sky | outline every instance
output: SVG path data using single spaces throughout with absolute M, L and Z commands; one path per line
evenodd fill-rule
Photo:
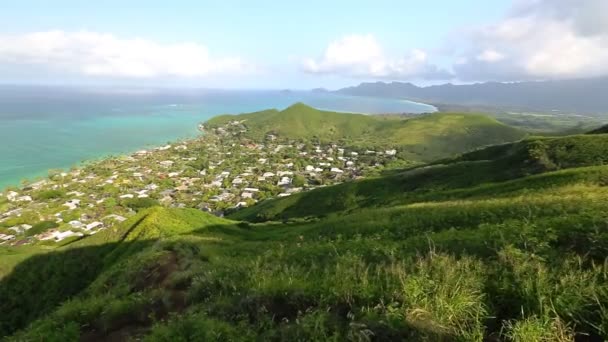
M 335 0 L 281 1 L 129 0 L 82 1 L 78 0 L 21 0 L 4 2 L 0 14 L 0 83 L 136 85 L 221 88 L 302 89 L 321 87 L 333 89 L 366 81 L 405 81 L 423 85 L 451 82 L 456 83 L 565 79 L 608 75 L 608 0 L 397 0 L 351 1 Z

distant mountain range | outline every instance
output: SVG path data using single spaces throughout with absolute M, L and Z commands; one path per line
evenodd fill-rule
M 340 89 L 334 92 L 347 95 L 399 98 L 428 103 L 446 110 L 463 110 L 467 109 L 488 111 L 492 109 L 509 110 L 526 110 L 547 112 L 555 111 L 584 114 L 608 114 L 608 78 L 593 78 L 587 79 L 533 82 L 504 83 L 492 82 L 467 85 L 458 85 L 448 84 L 424 87 L 419 87 L 411 83 L 391 82 L 362 83 L 357 86 Z

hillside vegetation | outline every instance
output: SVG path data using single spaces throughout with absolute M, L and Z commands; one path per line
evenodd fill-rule
M 263 141 L 267 134 L 273 134 L 280 138 L 298 139 L 306 141 L 336 142 L 340 141 L 350 146 L 377 147 L 396 147 L 407 157 L 413 160 L 429 161 L 450 156 L 483 146 L 519 140 L 525 136 L 524 132 L 503 124 L 488 116 L 472 114 L 440 113 L 424 115 L 414 118 L 406 119 L 324 111 L 298 103 L 282 111 L 272 110 L 236 115 L 225 115 L 214 118 L 205 123 L 206 128 L 214 128 L 232 121 L 240 121 L 247 129 L 243 136 L 256 141 Z
M 521 178 L 525 176 L 571 168 L 608 164 L 608 135 L 591 136 L 587 135 L 579 135 L 559 138 L 532 138 L 514 143 L 493 146 L 421 167 L 394 173 L 386 176 L 341 184 L 336 186 L 293 195 L 285 198 L 266 201 L 256 206 L 244 209 L 232 215 L 232 218 L 254 221 L 281 220 L 299 217 L 324 216 L 333 213 L 341 213 L 368 207 L 375 207 L 436 199 L 466 198 L 481 195 L 491 197 L 498 196 L 505 191 L 520 188 L 541 190 L 550 186 L 572 184 L 588 178 L 598 177 L 598 169 L 593 167 L 579 170 L 567 170 L 530 177 Z
M 608 337 L 608 203 L 608 134 L 531 139 L 490 147 L 416 168 L 389 172 L 379 177 L 341 184 L 262 203 L 235 213 L 226 220 L 193 209 L 148 208 L 117 227 L 53 250 L 22 250 L 28 256 L 11 255 L 16 264 L 0 280 L 0 334 L 8 341 L 498 341 L 605 341 Z

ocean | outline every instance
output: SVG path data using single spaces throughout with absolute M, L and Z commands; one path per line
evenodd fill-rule
M 196 125 L 214 116 L 222 114 L 235 114 L 272 108 L 283 109 L 296 102 L 302 102 L 317 108 L 339 111 L 375 114 L 380 113 L 417 113 L 432 112 L 436 110 L 433 106 L 402 100 L 345 96 L 328 93 L 289 91 L 234 91 L 200 90 L 134 89 L 80 89 L 56 87 L 0 86 L 0 190 L 11 185 L 19 185 L 22 180 L 32 180 L 46 175 L 49 169 L 65 169 L 83 162 L 108 156 L 127 153 L 181 139 L 194 137 L 199 133 Z

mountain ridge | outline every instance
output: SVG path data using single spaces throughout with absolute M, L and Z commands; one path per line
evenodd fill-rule
M 333 93 L 358 96 L 369 96 L 399 98 L 428 103 L 438 106 L 443 106 L 457 105 L 467 107 L 479 108 L 484 106 L 499 108 L 506 110 L 533 110 L 549 112 L 573 112 L 583 114 L 608 114 L 608 100 L 604 95 L 608 85 L 608 77 L 600 78 L 508 83 L 490 82 L 461 85 L 448 84 L 419 87 L 409 83 L 395 82 L 387 83 L 383 82 L 363 83 L 357 86 L 342 88 Z

